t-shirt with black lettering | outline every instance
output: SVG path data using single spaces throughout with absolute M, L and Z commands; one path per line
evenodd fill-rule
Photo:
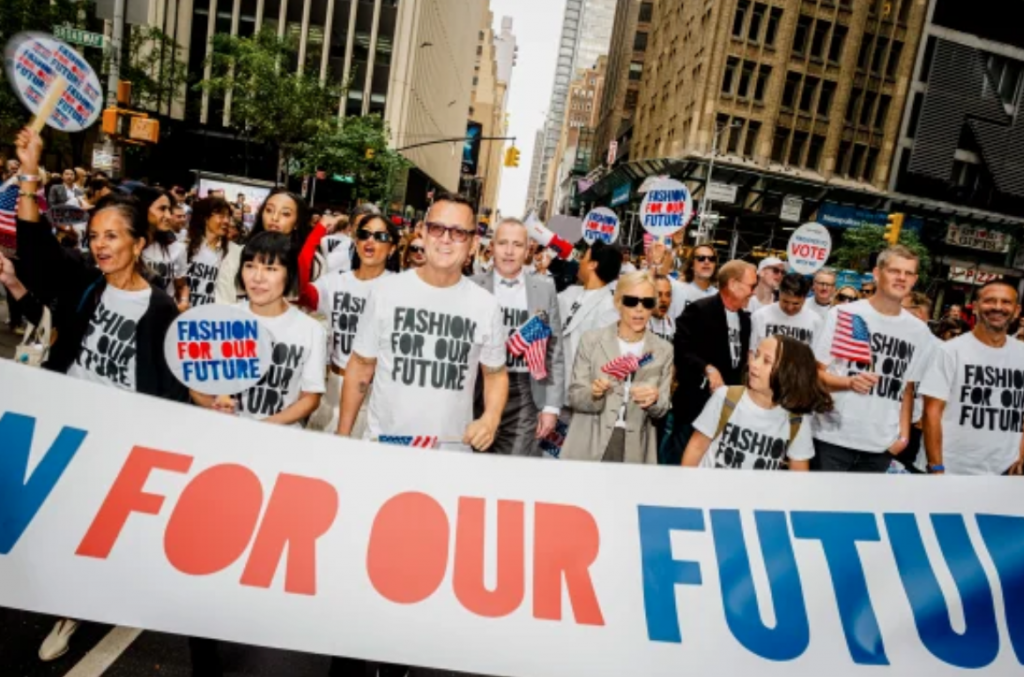
M 190 307 L 195 307 L 214 303 L 216 282 L 220 266 L 223 259 L 223 250 L 210 248 L 205 241 L 198 249 L 188 265 L 187 276 L 190 293 Z
M 806 419 L 802 424 L 794 440 L 790 445 L 790 413 L 780 406 L 765 409 L 757 405 L 745 391 L 732 413 L 720 436 L 715 437 L 728 389 L 720 386 L 712 395 L 693 425 L 696 430 L 713 439 L 701 462 L 701 467 L 765 470 L 782 470 L 785 459 L 802 461 L 811 459 L 814 455 L 811 427 Z
M 506 333 L 496 297 L 465 277 L 451 287 L 434 287 L 423 281 L 414 269 L 380 279 L 372 291 L 352 349 L 361 356 L 377 360 L 371 399 L 369 404 L 367 438 L 386 436 L 437 436 L 444 449 L 470 451 L 461 441 L 468 425 L 472 420 L 474 388 L 480 365 L 495 368 L 506 366 Z
M 669 277 L 670 285 L 672 289 L 672 299 L 668 313 L 674 321 L 679 317 L 688 305 L 693 302 L 717 294 L 718 290 L 714 285 L 710 285 L 705 291 L 692 282 L 681 282 L 675 278 Z
M 154 278 L 153 282 L 155 286 L 166 291 L 169 296 L 176 299 L 175 280 L 186 277 L 188 271 L 187 252 L 187 246 L 176 240 L 165 247 L 157 243 L 150 244 L 142 251 L 142 259 L 147 268 Z
M 276 317 L 258 316 L 260 324 L 270 332 L 272 346 L 270 365 L 260 365 L 264 375 L 256 385 L 239 394 L 239 414 L 244 418 L 261 420 L 279 413 L 298 401 L 301 393 L 325 393 L 326 333 L 320 323 L 306 315 L 292 305 L 286 312 Z M 247 312 L 250 306 L 246 300 L 236 305 Z
M 948 474 L 971 475 L 999 475 L 1007 471 L 1019 458 L 1024 416 L 1024 343 L 1010 338 L 1001 349 L 985 345 L 970 332 L 940 345 L 921 385 L 922 395 L 946 401 L 942 422 L 942 438 L 943 464 Z
M 326 236 L 321 240 L 321 252 L 326 262 L 327 272 L 330 273 L 335 271 L 346 272 L 352 269 L 352 257 L 353 241 L 347 234 L 338 233 Z
M 822 321 L 819 316 L 805 306 L 794 316 L 787 315 L 781 308 L 777 302 L 769 306 L 762 307 L 751 315 L 751 332 L 749 346 L 750 351 L 756 350 L 762 340 L 768 336 L 781 335 L 787 336 L 803 342 L 809 346 L 813 344 L 814 335 L 821 329 Z
M 867 299 L 832 308 L 823 327 L 815 338 L 813 347 L 816 359 L 833 375 L 854 376 L 868 370 L 881 376 L 869 394 L 862 395 L 850 390 L 838 391 L 832 394 L 835 406 L 834 412 L 816 416 L 814 438 L 849 449 L 878 453 L 884 453 L 900 436 L 899 426 L 903 394 L 908 382 L 919 383 L 929 363 L 933 343 L 927 325 L 905 310 L 896 316 L 881 315 Z M 858 316 L 867 326 L 872 364 L 860 364 L 832 355 L 840 312 Z
M 741 324 L 738 312 L 725 309 L 728 329 L 728 336 L 732 366 L 734 369 L 738 366 L 741 360 L 742 345 L 741 338 Z
M 366 281 L 357 278 L 354 271 L 344 272 L 339 271 L 326 274 L 318 279 L 314 284 L 318 292 L 318 305 L 317 312 L 328 318 L 330 333 L 330 356 L 332 364 L 343 369 L 347 367 L 354 339 L 371 289 L 383 276 Z M 392 273 L 385 271 L 385 276 Z
M 136 332 L 138 323 L 149 307 L 152 291 L 150 287 L 137 291 L 121 290 L 107 284 L 83 338 L 82 349 L 67 374 L 88 381 L 131 391 L 136 390 Z
M 670 343 L 673 343 L 676 329 L 675 321 L 668 312 L 663 318 L 658 318 L 652 315 L 649 321 L 648 328 L 651 332 Z

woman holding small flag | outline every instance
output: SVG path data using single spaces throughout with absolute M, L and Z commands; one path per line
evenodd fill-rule
M 617 324 L 583 334 L 576 356 L 569 391 L 569 406 L 575 411 L 562 452 L 563 459 L 656 464 L 657 460 L 657 436 L 653 420 L 665 416 L 671 405 L 670 389 L 673 369 L 673 350 L 671 345 L 647 330 L 651 314 L 657 303 L 656 283 L 648 271 L 639 271 L 620 277 L 614 300 L 621 317 Z

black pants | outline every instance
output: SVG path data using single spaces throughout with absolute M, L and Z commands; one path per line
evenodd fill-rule
M 192 667 L 192 677 L 223 677 L 223 667 L 219 653 L 219 641 L 210 639 L 190 637 L 189 644 Z M 328 677 L 368 677 L 369 664 L 366 660 L 344 657 L 333 657 Z M 407 667 L 380 663 L 375 665 L 376 669 L 374 675 L 381 677 L 403 677 L 408 671 Z
M 870 452 L 852 449 L 814 439 L 815 455 L 817 461 L 816 468 L 827 472 L 838 472 L 885 473 L 890 466 L 893 457 L 888 451 Z
M 344 657 L 333 657 L 328 677 L 367 677 L 368 662 L 363 660 Z M 408 671 L 408 667 L 381 663 L 376 665 L 376 670 L 374 674 L 380 677 L 404 677 Z
M 923 429 L 916 427 L 912 427 L 910 433 L 909 441 L 907 447 L 900 453 L 895 456 L 895 460 L 899 461 L 907 470 L 910 474 L 920 474 L 923 472 L 917 468 L 915 464 L 922 450 Z
M 14 299 L 9 291 L 6 294 L 6 301 L 8 309 L 8 320 L 10 327 L 15 328 L 19 326 L 22 322 L 22 316 L 18 302 Z

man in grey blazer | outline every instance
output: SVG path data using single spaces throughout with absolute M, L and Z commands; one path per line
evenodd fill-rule
M 539 441 L 554 430 L 564 400 L 565 386 L 565 370 L 562 339 L 562 326 L 555 286 L 551 280 L 543 276 L 528 274 L 525 269 L 529 241 L 527 230 L 520 220 L 504 219 L 499 223 L 492 241 L 494 271 L 474 276 L 472 280 L 495 295 L 501 308 L 504 324 L 510 336 L 533 316 L 542 313 L 553 332 L 548 344 L 546 360 L 547 377 L 540 381 L 532 379 L 523 357 L 508 356 L 509 388 L 508 401 L 492 449 L 496 453 L 530 456 L 540 456 Z

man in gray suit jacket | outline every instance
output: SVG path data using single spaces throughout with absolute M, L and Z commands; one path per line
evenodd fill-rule
M 524 269 L 528 250 L 528 235 L 525 226 L 517 219 L 504 219 L 499 223 L 492 242 L 494 271 L 472 277 L 475 282 L 495 295 L 501 308 L 504 324 L 510 336 L 533 316 L 543 312 L 552 331 L 545 360 L 547 377 L 540 381 L 532 379 L 523 357 L 508 356 L 509 396 L 492 450 L 497 453 L 531 456 L 540 456 L 539 441 L 554 429 L 564 401 L 565 385 L 565 370 L 562 340 L 562 326 L 555 287 L 551 280 L 542 276 L 528 274 Z

